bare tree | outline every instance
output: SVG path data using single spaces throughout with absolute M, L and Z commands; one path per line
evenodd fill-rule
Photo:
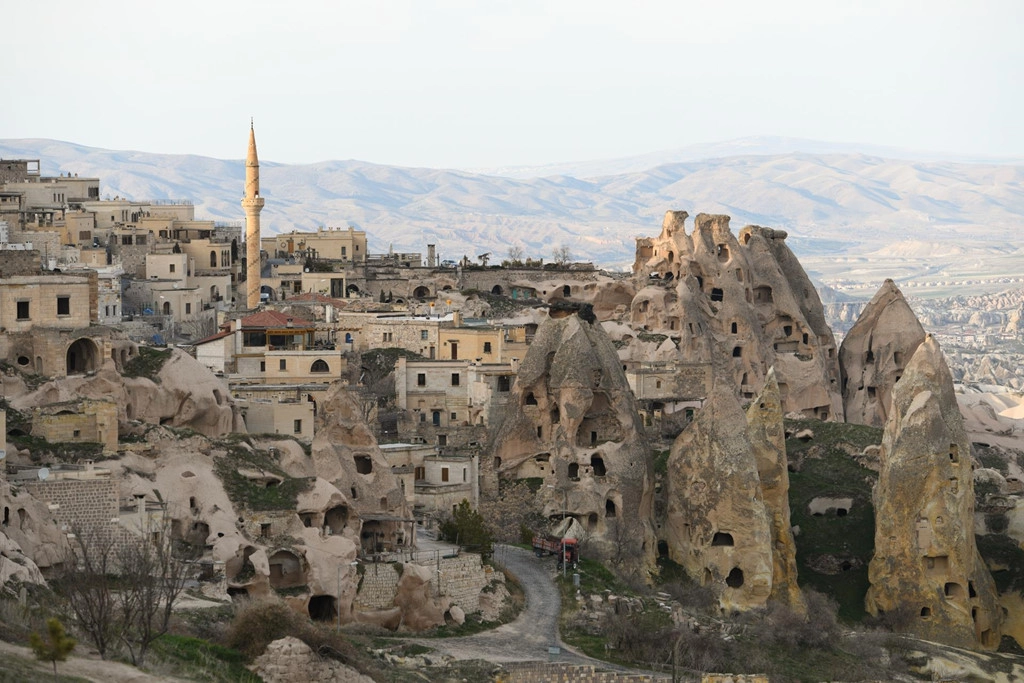
M 508 252 L 509 263 L 513 266 L 517 266 L 521 265 L 524 253 L 523 248 L 517 245 L 510 245 Z
M 122 588 L 119 592 L 120 620 L 125 627 L 119 637 L 127 649 L 133 664 L 142 665 L 151 643 L 167 632 L 174 605 L 193 573 L 193 567 L 185 560 L 193 558 L 175 557 L 174 542 L 170 533 L 170 520 L 164 505 L 164 513 L 160 522 L 143 530 L 143 536 L 119 547 L 118 558 Z
M 553 261 L 559 266 L 565 266 L 571 259 L 571 253 L 569 247 L 563 244 L 557 247 L 553 250 Z
M 58 582 L 60 590 L 68 601 L 69 606 L 76 619 L 78 626 L 87 636 L 104 660 L 112 644 L 116 642 L 119 625 L 117 605 L 114 594 L 115 536 L 111 527 L 97 527 L 88 530 L 76 529 L 70 538 L 70 554 L 64 565 L 64 570 Z
M 184 558 L 176 557 L 170 531 L 170 520 L 165 507 L 158 521 L 136 530 L 130 530 L 115 523 L 87 530 L 76 530 L 72 539 L 72 552 L 61 580 L 61 588 L 81 628 L 104 659 L 118 641 L 126 648 L 133 664 L 141 665 L 152 642 L 167 632 L 173 607 L 192 574 L 192 567 Z

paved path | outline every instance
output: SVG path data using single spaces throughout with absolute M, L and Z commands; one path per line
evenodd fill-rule
M 526 605 L 516 620 L 485 632 L 463 637 L 420 639 L 415 641 L 458 659 L 481 659 L 494 662 L 553 661 L 593 665 L 603 668 L 619 668 L 568 650 L 559 638 L 560 593 L 553 580 L 556 569 L 555 557 L 538 558 L 530 551 L 508 545 L 496 545 L 494 559 L 518 579 L 525 593 Z M 421 535 L 416 542 L 420 549 L 452 548 Z M 559 648 L 558 654 L 551 653 L 550 648 Z

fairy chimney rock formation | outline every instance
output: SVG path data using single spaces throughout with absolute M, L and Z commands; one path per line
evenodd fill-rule
M 800 412 L 819 419 L 842 419 L 838 357 L 834 336 L 825 320 L 823 306 L 809 278 L 785 242 L 786 232 L 757 226 L 744 227 L 737 238 L 729 228 L 729 216 L 697 214 L 692 234 L 685 230 L 686 212 L 668 211 L 658 237 L 638 239 L 633 273 L 638 292 L 630 307 L 630 324 L 650 334 L 666 335 L 674 346 L 674 360 L 686 363 L 712 363 L 719 348 L 724 348 L 731 367 L 722 379 L 730 383 L 738 395 L 751 400 L 763 387 L 768 367 L 775 367 L 784 412 Z M 642 349 L 634 360 L 648 360 Z
M 683 566 L 691 577 L 716 591 L 722 608 L 743 610 L 763 606 L 773 592 L 773 545 L 772 516 L 762 497 L 761 484 L 752 444 L 746 429 L 747 420 L 728 382 L 717 381 L 705 405 L 674 443 L 668 461 L 668 495 L 666 519 L 663 530 L 671 558 Z
M 847 422 L 883 427 L 889 414 L 893 387 L 903 374 L 905 366 L 925 337 L 924 329 L 894 282 L 889 278 L 864 309 L 842 343 L 840 350 L 843 402 Z
M 929 334 L 917 349 L 894 388 L 890 414 L 886 422 L 881 449 L 881 469 L 873 495 L 876 522 L 875 553 L 869 565 L 870 587 L 866 597 L 866 609 L 872 614 L 902 609 L 914 614 L 909 630 L 925 638 L 961 647 L 994 649 L 999 645 L 1002 616 L 993 579 L 978 552 L 974 534 L 974 495 L 970 447 L 954 393 L 952 378 L 937 342 Z
M 589 546 L 628 573 L 642 573 L 653 568 L 655 547 L 652 525 L 653 489 L 648 450 L 638 412 L 614 345 L 586 307 L 555 307 L 541 325 L 521 363 L 505 417 L 492 442 L 493 460 L 483 464 L 483 490 L 494 492 L 499 477 L 544 479 L 537 495 L 546 516 L 556 521 L 565 515 L 575 518 L 587 532 Z
M 771 600 L 785 604 L 802 613 L 806 608 L 797 581 L 796 548 L 790 520 L 789 493 L 789 482 L 782 409 L 774 368 L 770 368 L 762 392 L 751 404 L 747 410 L 747 428 L 757 468 L 762 498 L 769 517 L 773 560 Z

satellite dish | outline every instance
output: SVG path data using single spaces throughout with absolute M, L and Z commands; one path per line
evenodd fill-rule
M 49 468 L 43 467 L 37 471 L 37 476 L 40 481 L 45 481 L 49 477 L 50 473 Z

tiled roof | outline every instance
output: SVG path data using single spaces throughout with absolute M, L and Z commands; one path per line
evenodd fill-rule
M 304 319 L 292 316 L 286 315 L 277 311 L 267 310 L 242 318 L 241 323 L 242 329 L 281 329 L 289 327 L 289 320 L 292 327 L 303 329 L 315 328 L 315 324 Z

